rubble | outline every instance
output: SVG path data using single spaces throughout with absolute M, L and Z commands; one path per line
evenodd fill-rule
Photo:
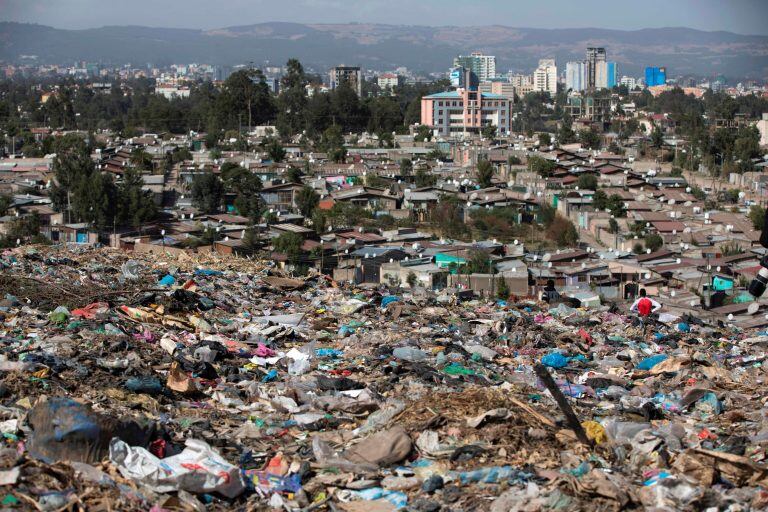
M 655 324 L 646 336 L 620 308 L 552 306 L 535 301 L 444 301 L 430 294 L 391 289 L 359 290 L 314 273 L 302 279 L 285 275 L 269 262 L 201 255 L 131 255 L 112 250 L 21 247 L 1 254 L 0 430 L 5 441 L 0 457 L 3 507 L 45 510 L 217 510 L 273 508 L 287 510 L 537 510 L 638 509 L 763 508 L 766 504 L 768 427 L 765 412 L 765 333 L 686 320 Z

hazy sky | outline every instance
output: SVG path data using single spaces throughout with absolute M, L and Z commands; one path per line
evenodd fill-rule
M 424 25 L 477 25 L 498 24 L 516 27 L 573 28 L 590 27 L 626 29 L 679 26 L 708 30 L 725 30 L 745 34 L 768 35 L 768 0 L 550 0 L 540 1 L 518 0 L 221 0 L 0 0 L 0 20 L 32 22 L 63 28 L 88 28 L 109 25 L 137 25 L 190 28 L 216 28 L 272 21 L 293 21 L 305 23 L 360 22 Z

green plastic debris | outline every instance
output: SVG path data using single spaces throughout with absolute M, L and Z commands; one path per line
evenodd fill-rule
M 19 504 L 19 500 L 14 496 L 11 494 L 7 494 L 0 503 L 4 506 L 14 506 Z
M 471 369 L 467 368 L 460 364 L 456 363 L 452 363 L 443 368 L 443 372 L 449 375 L 455 376 L 462 375 L 475 375 L 475 371 Z

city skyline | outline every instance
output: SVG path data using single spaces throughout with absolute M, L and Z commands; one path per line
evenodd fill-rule
M 602 0 L 586 0 L 577 4 L 566 0 L 552 0 L 548 14 L 543 17 L 538 6 L 487 0 L 472 4 L 455 0 L 428 0 L 415 4 L 403 0 L 352 2 L 341 0 L 301 0 L 278 5 L 262 0 L 230 0 L 212 13 L 208 8 L 209 4 L 200 0 L 167 0 L 161 3 L 138 0 L 127 10 L 122 2 L 89 0 L 0 0 L 0 20 L 42 24 L 64 29 L 80 29 L 117 25 L 138 25 L 158 27 L 208 29 L 276 21 L 307 23 L 376 23 L 423 26 L 455 26 L 494 25 L 524 28 L 584 29 L 589 28 L 632 30 L 678 26 L 708 31 L 724 31 L 752 35 L 768 35 L 768 27 L 763 23 L 768 17 L 768 4 L 759 0 L 736 0 L 726 3 L 709 0 L 682 0 L 672 3 L 659 0 L 650 0 L 642 4 L 627 3 L 617 10 L 615 3 Z M 488 18 L 489 8 L 495 16 Z

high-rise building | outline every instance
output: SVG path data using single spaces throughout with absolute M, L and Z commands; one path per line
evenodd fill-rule
M 593 87 L 597 89 L 610 89 L 616 86 L 618 82 L 617 77 L 617 67 L 616 62 L 600 61 L 596 63 L 595 76 L 595 83 Z
M 330 69 L 330 88 L 333 90 L 337 88 L 341 83 L 346 83 L 356 92 L 358 96 L 362 96 L 362 77 L 360 67 L 344 66 L 338 66 Z
M 468 56 L 459 56 L 454 59 L 453 68 L 462 67 L 471 70 L 477 77 L 479 81 L 487 81 L 496 76 L 496 56 L 483 55 L 481 52 L 474 52 Z
M 666 67 L 645 67 L 645 82 L 647 87 L 662 85 L 666 84 Z
M 587 67 L 585 62 L 581 61 L 577 61 L 575 62 L 568 62 L 566 65 L 566 90 L 579 91 L 583 91 L 586 87 L 586 81 Z
M 534 91 L 541 92 L 546 92 L 554 97 L 557 92 L 557 67 L 554 59 L 541 59 L 539 64 L 533 75 L 533 81 Z
M 597 80 L 598 68 L 601 64 L 600 63 L 607 61 L 607 54 L 605 48 L 599 47 L 588 47 L 586 53 L 586 75 L 587 80 L 586 85 L 587 88 L 593 88 L 597 87 Z
M 609 60 L 606 64 L 607 72 L 607 82 L 606 84 L 607 88 L 612 89 L 618 85 L 618 67 L 617 63 Z

